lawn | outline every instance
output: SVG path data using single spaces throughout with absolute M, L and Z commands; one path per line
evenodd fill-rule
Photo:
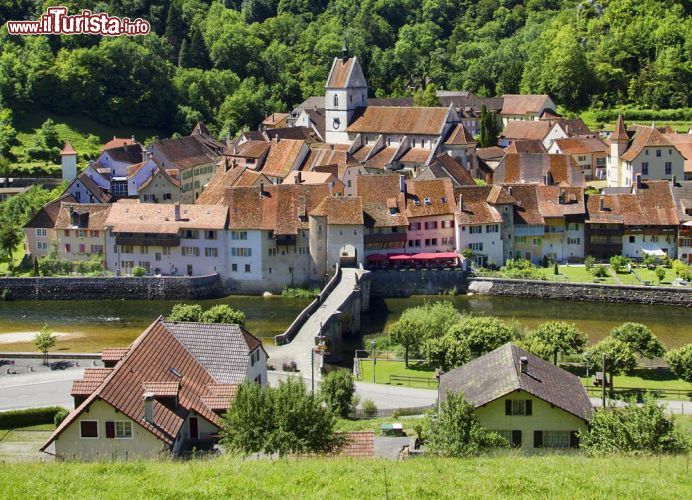
M 378 359 L 376 364 L 375 375 L 375 383 L 389 384 L 391 375 L 400 376 L 414 377 L 418 378 L 423 377 L 429 380 L 428 382 L 414 380 L 410 381 L 398 381 L 394 383 L 397 385 L 403 385 L 413 387 L 437 389 L 437 381 L 435 377 L 435 369 L 424 362 L 416 362 L 410 361 L 408 369 L 405 365 L 403 361 L 394 361 Z M 360 360 L 361 372 L 361 376 L 359 380 L 367 382 L 373 382 L 373 360 L 369 358 Z
M 555 275 L 552 267 L 550 267 L 542 270 L 548 280 L 553 281 L 584 282 L 587 283 L 594 283 L 595 278 L 585 266 L 575 265 L 568 266 L 564 265 L 558 267 L 559 274 Z M 617 284 L 617 280 L 611 276 L 612 274 L 609 269 L 610 276 L 606 278 L 599 278 L 597 283 L 610 284 Z
M 48 439 L 55 428 L 54 424 L 43 424 L 32 426 L 8 430 L 0 430 L 0 462 L 26 462 L 44 460 L 50 457 L 44 454 L 39 452 L 38 447 Z
M 0 465 L 0 490 L 5 498 L 323 498 L 638 498 L 690 498 L 690 480 L 687 457 L 613 457 L 590 459 L 580 455 L 553 455 L 526 457 L 508 454 L 503 456 L 466 459 L 441 459 L 425 458 L 402 461 L 389 461 L 381 459 L 334 459 L 244 460 L 234 457 L 178 462 L 65 463 Z
M 647 268 L 641 268 L 637 267 L 632 269 L 642 282 L 647 281 L 654 285 L 659 285 L 658 277 L 656 276 L 655 271 Z M 663 285 L 671 285 L 673 280 L 677 278 L 677 276 L 674 271 L 670 268 L 664 268 L 665 272 L 666 272 L 665 276 L 660 284 Z
M 642 388 L 654 390 L 673 390 L 688 391 L 692 392 L 692 385 L 682 380 L 675 377 L 670 371 L 641 368 L 638 368 L 629 374 L 615 375 L 614 380 L 614 387 L 619 388 Z M 681 400 L 688 400 L 689 398 L 682 395 L 662 395 L 662 399 Z M 582 376 L 581 379 L 583 384 L 587 387 L 594 387 L 590 378 L 588 379 Z

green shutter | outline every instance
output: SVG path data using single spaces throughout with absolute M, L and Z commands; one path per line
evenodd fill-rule
M 505 400 L 505 414 L 508 415 L 512 415 L 512 401 L 510 400 Z
M 579 440 L 578 431 L 571 431 L 570 434 L 570 447 L 575 448 L 579 447 Z
M 525 412 L 527 416 L 533 415 L 532 414 L 532 400 L 526 400 L 525 405 Z
M 520 447 L 521 445 L 521 434 L 522 434 L 521 430 L 513 430 L 511 434 L 511 446 L 514 447 Z
M 534 448 L 542 448 L 543 446 L 543 431 L 534 431 Z

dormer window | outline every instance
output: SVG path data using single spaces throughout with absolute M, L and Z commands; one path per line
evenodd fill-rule
M 425 205 L 431 205 L 432 202 L 430 198 L 426 197 L 425 199 L 424 197 L 424 201 Z
M 447 203 L 447 198 L 443 196 L 442 198 L 441 196 L 441 203 Z

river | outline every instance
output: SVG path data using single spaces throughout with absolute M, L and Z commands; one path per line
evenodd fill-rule
M 692 342 L 692 310 L 679 307 L 554 301 L 484 296 L 432 296 L 388 299 L 372 299 L 372 310 L 363 317 L 363 329 L 365 334 L 383 331 L 389 323 L 396 320 L 405 308 L 423 303 L 427 300 L 450 300 L 461 310 L 476 314 L 494 315 L 503 318 L 515 318 L 523 327 L 530 328 L 544 321 L 559 319 L 574 323 L 594 341 L 604 337 L 615 326 L 627 321 L 645 322 L 669 349 Z M 169 312 L 175 301 L 119 301 L 22 301 L 0 302 L 0 351 L 34 350 L 31 340 L 32 333 L 20 334 L 16 332 L 36 332 L 46 322 L 53 331 L 62 333 L 55 350 L 95 352 L 106 346 L 126 346 L 135 338 L 158 316 Z M 206 307 L 224 302 L 245 312 L 248 330 L 260 338 L 268 339 L 284 330 L 309 301 L 301 299 L 294 299 L 230 296 L 222 299 L 196 302 Z M 11 338 L 20 341 L 6 342 L 1 338 L 8 333 L 14 333 Z

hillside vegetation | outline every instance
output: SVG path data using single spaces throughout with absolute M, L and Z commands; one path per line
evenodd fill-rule
M 339 54 L 346 34 L 351 51 L 360 59 L 374 96 L 394 96 L 410 93 L 417 84 L 429 77 L 439 88 L 464 89 L 489 96 L 520 92 L 549 93 L 568 111 L 608 108 L 679 109 L 677 117 L 666 120 L 688 120 L 692 99 L 692 4 L 683 0 L 308 0 L 108 0 L 96 4 L 86 0 L 62 1 L 72 12 L 85 8 L 133 18 L 140 16 L 150 21 L 155 32 L 145 37 L 11 37 L 0 30 L 0 106 L 11 107 L 17 116 L 37 107 L 60 113 L 81 112 L 107 125 L 147 127 L 188 133 L 196 121 L 203 118 L 218 135 L 233 134 L 242 127 L 254 127 L 270 111 L 286 111 L 309 95 L 320 95 L 333 57 Z M 42 15 L 48 2 L 0 0 L 0 19 L 23 19 Z
M 182 462 L 67 463 L 0 465 L 0 489 L 7 498 L 184 498 L 519 498 L 689 498 L 690 486 L 685 457 L 618 458 L 590 459 L 580 456 L 521 457 L 512 455 L 494 458 L 470 459 L 418 459 L 399 462 L 371 459 L 254 460 L 246 461 L 229 457 L 211 461 L 197 460 Z

